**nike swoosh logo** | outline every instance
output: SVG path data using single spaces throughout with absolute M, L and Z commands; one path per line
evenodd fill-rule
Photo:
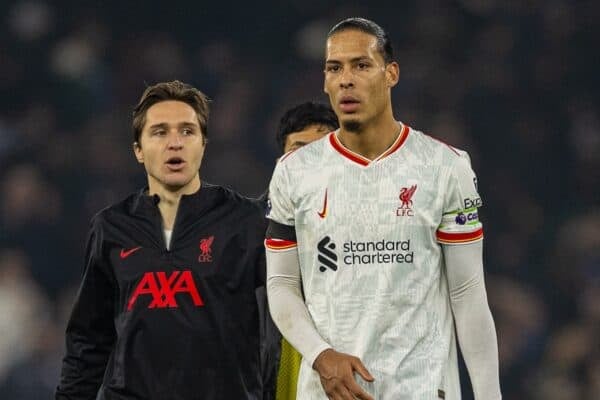
M 125 259 L 138 250 L 141 249 L 141 246 L 137 247 L 136 247 L 129 250 L 122 249 L 120 252 L 120 257 L 121 259 Z
M 324 219 L 326 217 L 327 211 L 328 194 L 327 189 L 326 189 L 323 206 L 323 208 L 321 212 L 317 212 L 320 218 Z

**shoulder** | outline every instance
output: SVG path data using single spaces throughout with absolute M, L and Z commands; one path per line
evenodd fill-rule
M 260 245 L 261 249 L 267 225 L 266 213 L 268 201 L 263 198 L 251 198 L 243 195 L 229 188 L 217 185 L 211 185 L 209 190 L 214 190 L 219 192 L 219 199 L 227 213 L 227 225 L 223 228 L 227 230 L 234 230 L 247 233 L 249 240 Z
M 329 145 L 330 137 L 334 132 L 330 132 L 330 133 L 321 138 L 289 152 L 280 157 L 277 163 L 279 165 L 294 166 L 311 164 L 322 159 L 323 152 L 326 150 Z
M 215 191 L 220 198 L 220 201 L 239 210 L 244 214 L 251 216 L 257 216 L 264 217 L 266 205 L 266 199 L 262 197 L 256 198 L 247 197 L 232 189 L 223 186 L 212 184 L 202 183 L 205 185 L 204 190 L 208 190 Z
M 322 138 L 312 142 L 302 147 L 283 155 L 278 161 L 273 172 L 270 187 L 273 189 L 273 185 L 280 188 L 287 187 L 294 187 L 297 183 L 305 181 L 307 176 L 313 176 L 321 174 L 326 167 L 327 163 L 331 162 L 331 152 L 330 137 L 332 132 Z
M 112 235 L 114 231 L 114 227 L 119 225 L 131 215 L 131 208 L 135 200 L 142 191 L 129 195 L 125 198 L 100 210 L 90 218 L 88 233 L 88 246 L 97 250 L 91 250 L 95 254 L 99 254 L 101 248 L 107 237 Z
M 92 217 L 91 222 L 92 227 L 99 228 L 113 220 L 121 218 L 132 214 L 134 208 L 138 206 L 140 201 L 142 201 L 142 197 L 145 189 L 140 189 L 139 191 L 133 192 L 122 199 L 100 210 Z
M 457 164 L 465 164 L 470 165 L 470 159 L 467 152 L 443 141 L 436 137 L 411 128 L 410 133 L 412 152 L 422 156 L 431 162 L 452 167 Z

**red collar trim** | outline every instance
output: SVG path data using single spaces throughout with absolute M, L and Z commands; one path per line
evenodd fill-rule
M 334 132 L 330 133 L 329 140 L 333 148 L 343 156 L 363 166 L 368 166 L 372 161 L 365 157 L 346 148 L 339 140 Z M 374 160 L 373 161 L 378 161 L 388 156 L 398 150 L 405 142 L 408 136 L 409 128 L 407 125 L 402 124 L 402 129 L 395 141 L 385 152 Z
M 389 149 L 376 159 L 376 160 L 380 160 L 388 156 L 396 151 L 403 145 L 406 140 L 408 136 L 409 130 L 408 126 L 403 124 L 402 129 L 396 140 Z
M 343 156 L 363 166 L 367 166 L 372 161 L 358 154 L 351 151 L 343 146 L 339 140 L 334 132 L 332 132 L 329 138 L 330 142 L 334 149 L 340 153 Z

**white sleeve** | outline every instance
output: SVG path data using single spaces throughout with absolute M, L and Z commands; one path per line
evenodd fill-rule
M 441 244 L 463 244 L 478 241 L 483 238 L 483 227 L 479 221 L 477 208 L 482 206 L 482 202 L 477 190 L 477 179 L 471 167 L 469 157 L 466 152 L 461 151 L 459 157 L 456 158 L 453 165 L 445 194 L 442 219 L 436 233 L 437 241 Z
M 488 305 L 483 272 L 482 250 L 483 246 L 482 241 L 460 245 L 443 245 L 443 250 L 450 293 L 451 306 L 453 311 L 459 344 L 471 379 L 475 400 L 497 400 L 501 399 L 499 379 L 498 351 L 496 333 L 493 319 Z
M 281 157 L 277 164 L 273 173 L 269 187 L 267 218 L 281 224 L 291 226 L 295 225 L 294 206 L 290 194 L 291 188 L 287 169 L 284 161 L 289 154 L 284 155 L 286 156 Z
M 312 366 L 318 355 L 323 351 L 331 347 L 318 333 L 306 306 L 301 291 L 301 278 L 297 247 L 290 244 L 284 245 L 285 241 L 281 241 L 281 246 L 276 246 L 273 239 L 267 239 L 266 247 L 267 267 L 267 294 L 272 318 L 282 334 L 303 357 Z M 279 251 L 273 248 L 278 247 Z
M 294 227 L 295 223 L 294 203 L 291 194 L 293 187 L 285 160 L 293 153 L 290 152 L 280 158 L 275 168 L 269 187 L 269 209 L 267 216 L 271 221 L 268 228 L 265 242 L 267 265 L 267 294 L 271 316 L 281 333 L 311 366 L 318 355 L 323 351 L 331 347 L 318 333 L 304 301 L 301 289 L 301 277 L 298 253 Z

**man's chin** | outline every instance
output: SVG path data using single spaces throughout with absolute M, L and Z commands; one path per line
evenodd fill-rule
M 165 182 L 165 188 L 172 192 L 180 191 L 180 190 L 186 186 L 185 184 L 177 182 Z
M 183 189 L 191 184 L 192 179 L 188 179 L 181 177 L 183 178 L 168 178 L 163 181 L 163 184 L 166 189 L 170 191 L 175 192 L 179 191 Z
M 360 132 L 362 127 L 362 123 L 357 119 L 346 119 L 341 121 L 341 124 L 343 128 L 347 131 L 356 133 Z

